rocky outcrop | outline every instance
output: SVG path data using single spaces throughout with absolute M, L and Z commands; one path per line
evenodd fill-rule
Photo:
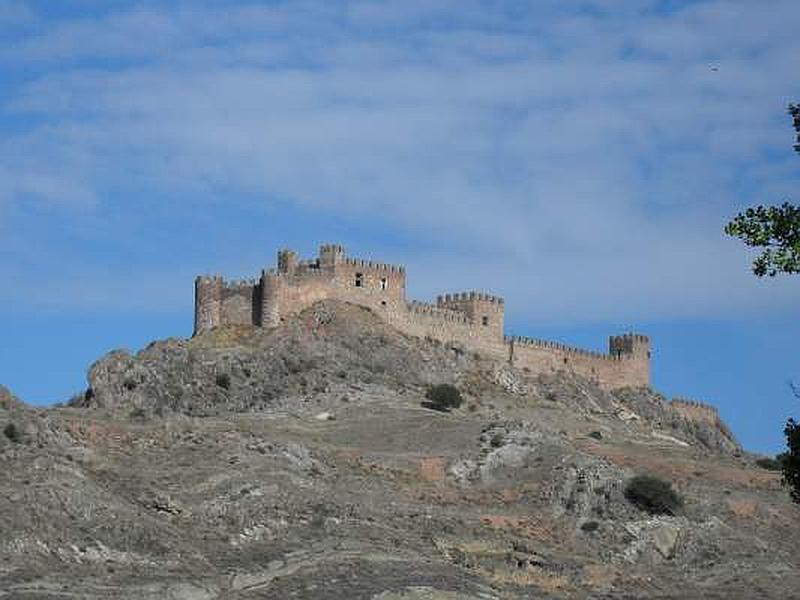
M 693 419 L 671 405 L 661 394 L 645 389 L 625 389 L 613 392 L 612 395 L 617 402 L 620 411 L 627 414 L 627 418 L 636 417 L 648 422 L 660 435 L 669 435 L 714 452 L 737 453 L 741 451 L 740 444 L 722 421 Z
M 307 399 L 314 396 L 316 408 L 339 399 L 354 385 L 381 385 L 395 390 L 457 380 L 475 361 L 461 349 L 407 337 L 387 327 L 367 309 L 337 302 L 324 302 L 311 308 L 282 328 L 269 330 L 257 328 L 222 328 L 190 340 L 172 339 L 154 343 L 135 355 L 123 350 L 113 351 L 90 367 L 88 392 L 72 404 L 85 407 L 104 408 L 127 414 L 150 416 L 176 412 L 194 416 L 221 414 L 230 411 L 302 411 Z

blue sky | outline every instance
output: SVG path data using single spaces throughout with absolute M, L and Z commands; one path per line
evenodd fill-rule
M 289 245 L 311 256 L 320 242 L 343 242 L 354 255 L 407 264 L 410 295 L 426 300 L 443 291 L 483 288 L 506 296 L 509 331 L 603 349 L 608 334 L 634 328 L 654 339 L 654 384 L 669 396 L 685 395 L 716 404 L 747 448 L 777 452 L 784 418 L 800 412 L 786 382 L 800 379 L 800 277 L 759 280 L 749 273 L 749 251 L 721 233 L 725 222 L 744 206 L 798 198 L 800 159 L 794 153 L 786 103 L 799 99 L 800 5 L 795 0 L 676 2 L 633 0 L 539 1 L 265 2 L 81 0 L 73 2 L 3 0 L 0 4 L 0 291 L 0 381 L 32 404 L 63 400 L 84 386 L 87 365 L 112 347 L 138 348 L 153 339 L 191 334 L 193 275 L 205 271 L 245 277 L 272 263 L 276 247 Z

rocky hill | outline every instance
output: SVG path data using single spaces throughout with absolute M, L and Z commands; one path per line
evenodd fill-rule
M 154 343 L 137 354 L 114 351 L 90 367 L 88 391 L 65 407 L 33 410 L 0 387 L 0 532 L 0 598 L 306 599 L 677 598 L 792 598 L 799 583 L 796 544 L 800 530 L 800 508 L 790 503 L 777 474 L 758 468 L 722 424 L 689 419 L 650 389 L 607 392 L 569 373 L 537 377 L 490 361 L 465 349 L 407 337 L 387 327 L 368 310 L 345 304 L 321 303 L 277 329 L 223 328 L 190 340 L 174 339 Z M 672 483 L 684 504 L 657 515 L 642 509 L 625 490 L 636 475 L 651 475 Z M 426 389 L 441 382 L 456 386 L 465 398 L 461 407 L 445 414 L 425 407 Z

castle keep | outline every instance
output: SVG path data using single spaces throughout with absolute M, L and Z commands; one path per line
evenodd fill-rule
M 195 336 L 222 325 L 278 326 L 285 318 L 300 312 L 319 300 L 334 299 L 368 307 L 388 323 L 404 333 L 449 342 L 458 342 L 474 350 L 535 373 L 563 370 L 571 371 L 593 380 L 606 389 L 650 385 L 650 361 L 649 338 L 638 334 L 611 336 L 607 355 L 534 338 L 504 335 L 504 302 L 502 298 L 479 292 L 462 292 L 439 296 L 435 304 L 407 300 L 405 292 L 406 274 L 404 267 L 348 257 L 341 245 L 322 245 L 317 258 L 302 261 L 292 250 L 279 250 L 276 269 L 263 270 L 258 279 L 230 282 L 218 276 L 200 276 L 195 281 Z

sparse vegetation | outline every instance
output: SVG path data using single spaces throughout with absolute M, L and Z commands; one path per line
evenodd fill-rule
M 779 454 L 774 457 L 761 457 L 755 460 L 756 465 L 763 469 L 771 471 L 781 471 L 783 467 L 783 462 L 785 454 Z
M 424 406 L 442 412 L 448 412 L 455 408 L 459 408 L 463 401 L 460 391 L 454 386 L 450 384 L 440 384 L 429 387 L 426 394 L 427 401 L 422 403 Z
M 21 442 L 22 435 L 19 429 L 13 422 L 9 422 L 3 429 L 3 433 L 7 439 L 15 443 Z
M 796 503 L 800 504 L 800 425 L 795 420 L 790 418 L 787 423 L 784 432 L 787 441 L 788 451 L 783 454 L 782 466 L 783 476 L 783 483 L 791 488 L 790 493 L 792 500 Z
M 501 447 L 504 443 L 504 437 L 503 433 L 499 432 L 493 435 L 490 441 L 491 447 L 496 448 Z
M 626 484 L 625 497 L 633 504 L 639 508 L 651 514 L 676 514 L 683 508 L 683 499 L 672 487 L 672 483 L 650 475 L 636 475 Z
M 145 420 L 147 415 L 145 410 L 141 407 L 136 407 L 130 411 L 129 416 L 130 420 Z
M 596 521 L 586 521 L 580 527 L 582 531 L 589 533 L 596 532 L 599 528 L 599 523 Z

